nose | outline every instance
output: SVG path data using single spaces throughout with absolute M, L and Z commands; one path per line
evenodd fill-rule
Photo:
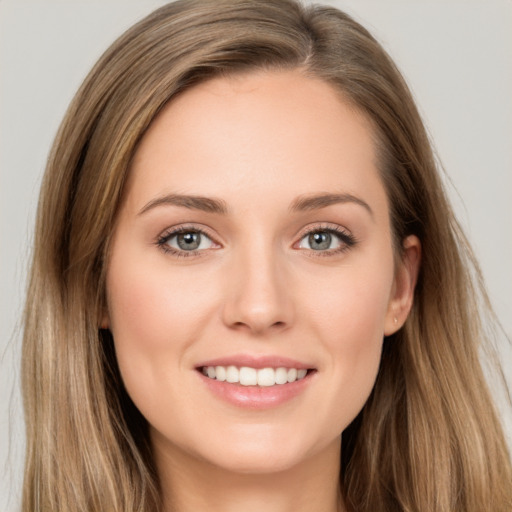
M 248 249 L 235 258 L 226 285 L 226 295 L 223 311 L 223 321 L 230 328 L 261 336 L 286 329 L 293 324 L 294 308 L 293 294 L 284 264 L 276 254 L 272 254 L 271 248 L 259 248 L 255 250 Z

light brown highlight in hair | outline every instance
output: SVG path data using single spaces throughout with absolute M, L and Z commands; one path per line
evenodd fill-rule
M 333 84 L 347 101 L 366 115 L 374 127 L 382 178 L 387 190 L 398 258 L 402 239 L 415 233 L 422 242 L 422 265 L 412 313 L 401 331 L 385 340 L 380 371 L 371 398 L 343 436 L 341 488 L 348 511 L 506 512 L 512 509 L 510 457 L 479 362 L 479 351 L 485 342 L 478 296 L 488 308 L 480 273 L 443 191 L 430 144 L 407 86 L 387 54 L 366 30 L 341 11 L 327 7 L 304 7 L 290 0 L 190 1 L 167 4 L 130 29 L 110 47 L 90 73 L 69 108 L 50 154 L 39 203 L 33 261 L 25 313 L 22 375 L 27 431 L 27 448 L 23 511 L 80 511 L 153 512 L 161 509 L 158 480 L 152 459 L 145 421 L 127 396 L 120 377 L 109 331 L 98 329 L 105 309 L 105 269 L 110 239 L 134 152 L 146 129 L 170 99 L 187 88 L 215 76 L 259 70 L 295 68 Z

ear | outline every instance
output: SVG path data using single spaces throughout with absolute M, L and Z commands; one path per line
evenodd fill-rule
M 384 333 L 386 337 L 393 334 L 401 328 L 405 322 L 413 304 L 414 292 L 420 267 L 421 257 L 421 243 L 416 236 L 410 235 L 403 241 L 401 258 L 396 267 L 393 287 L 385 320 Z

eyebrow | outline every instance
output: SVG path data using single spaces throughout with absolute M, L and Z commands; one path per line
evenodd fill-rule
M 171 205 L 189 209 L 224 215 L 228 214 L 228 208 L 225 201 L 221 199 L 192 195 L 168 194 L 149 201 L 137 214 L 141 215 L 159 206 Z M 345 193 L 321 193 L 317 194 L 300 196 L 291 203 L 290 210 L 294 212 L 306 211 L 320 209 L 336 204 L 354 203 L 366 209 L 373 218 L 373 211 L 367 202 L 351 194 Z
M 157 198 L 150 201 L 139 211 L 138 215 L 141 215 L 159 206 L 170 205 L 175 206 L 212 213 L 221 214 L 227 214 L 228 210 L 226 203 L 220 199 L 191 195 L 169 194 Z
M 306 195 L 298 197 L 291 205 L 291 211 L 304 211 L 320 209 L 336 204 L 340 204 L 353 203 L 362 207 L 368 211 L 372 218 L 374 217 L 373 211 L 367 202 L 351 194 L 345 193 L 322 193 L 320 194 Z

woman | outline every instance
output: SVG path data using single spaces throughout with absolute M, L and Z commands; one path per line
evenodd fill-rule
M 256 510 L 414 510 L 509 510 L 511 505 L 511 468 L 506 446 L 477 357 L 483 335 L 478 313 L 479 275 L 443 192 L 425 130 L 406 86 L 390 59 L 367 31 L 341 12 L 327 8 L 303 8 L 291 1 L 177 2 L 161 8 L 124 34 L 99 61 L 74 99 L 54 145 L 43 184 L 25 323 L 23 382 L 28 434 L 24 510 Z

